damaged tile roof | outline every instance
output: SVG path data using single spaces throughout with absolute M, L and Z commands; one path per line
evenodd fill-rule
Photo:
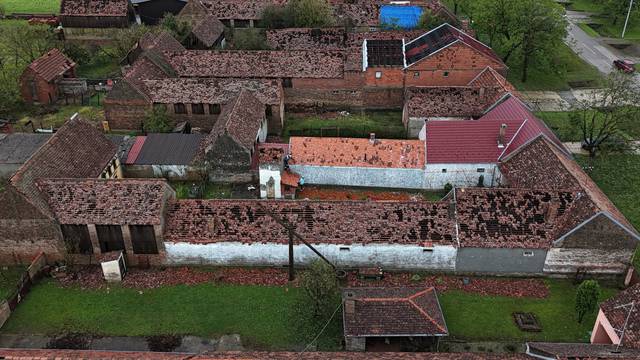
M 180 42 L 175 39 L 169 32 L 163 30 L 163 31 L 157 33 L 148 32 L 143 35 L 138 42 L 140 49 L 144 51 L 155 49 L 159 51 L 173 51 L 175 52 L 184 51 L 185 49 Z
M 346 337 L 373 336 L 444 336 L 449 334 L 440 305 L 434 287 L 425 289 L 413 288 L 348 288 L 343 290 L 342 296 L 343 300 L 344 328 L 344 333 Z
M 329 0 L 329 2 L 332 6 L 334 15 L 337 18 L 338 22 L 350 23 L 356 26 L 375 26 L 379 25 L 379 2 L 370 0 Z
M 54 48 L 32 62 L 27 68 L 32 71 L 46 81 L 49 82 L 59 77 L 62 77 L 64 73 L 76 66 L 76 63 L 63 54 L 58 48 Z
M 419 140 L 399 140 L 377 139 L 373 141 L 369 139 L 348 138 L 290 137 L 290 151 L 291 157 L 290 164 L 296 165 L 351 167 L 395 168 L 422 169 L 425 164 L 425 150 L 424 142 Z
M 220 136 L 227 135 L 234 139 L 237 144 L 242 146 L 249 152 L 253 150 L 258 134 L 265 116 L 265 105 L 255 96 L 249 90 L 241 90 L 237 97 L 233 98 L 230 103 L 224 106 L 209 135 L 202 141 L 197 159 L 202 159 L 203 155 L 213 146 Z
M 129 1 L 127 0 L 62 0 L 60 13 L 64 16 L 92 16 L 90 15 L 99 16 L 126 16 L 128 11 Z
M 106 101 L 129 100 L 133 98 L 141 98 L 149 102 L 149 92 L 143 80 L 150 79 L 162 79 L 174 76 L 173 70 L 166 64 L 164 59 L 161 54 L 153 50 L 149 50 L 144 52 L 140 58 L 138 58 L 131 68 L 125 73 L 122 80 L 118 81 L 107 95 Z
M 84 224 L 157 225 L 161 224 L 166 201 L 173 193 L 165 179 L 150 179 L 45 179 L 38 181 L 38 186 L 45 195 L 50 206 L 57 220 L 62 224 Z
M 289 154 L 289 144 L 271 143 L 258 143 L 258 160 L 260 164 L 266 164 L 271 163 L 282 164 L 284 157 Z
M 440 245 L 454 245 L 454 229 L 453 220 L 449 215 L 449 206 L 447 202 L 414 202 L 304 201 L 215 200 L 177 200 L 170 205 L 166 221 L 165 240 L 171 242 L 209 243 L 226 242 L 259 243 L 275 243 L 286 244 L 288 240 L 287 232 L 282 226 L 266 213 L 266 209 L 277 217 L 295 225 L 297 233 L 311 243 L 338 244 L 363 244 L 380 243 L 421 245 L 423 243 L 434 243 Z
M 498 87 L 502 88 L 504 92 L 508 92 L 514 95 L 519 96 L 519 94 L 515 87 L 503 76 L 491 67 L 486 67 L 483 71 L 468 83 L 468 86 L 485 87 Z
M 568 219 L 563 229 L 559 229 L 561 235 L 572 229 L 583 221 L 604 210 L 631 232 L 637 235 L 637 232 L 631 224 L 581 167 L 580 165 L 562 151 L 544 136 L 538 136 L 502 162 L 500 166 L 501 172 L 508 182 L 510 186 L 515 188 L 540 189 L 581 192 L 586 195 L 580 201 L 580 205 L 576 207 L 573 218 Z
M 519 119 L 507 120 L 431 120 L 426 122 L 426 142 L 427 164 L 441 164 L 464 163 L 470 164 L 497 163 L 501 155 L 524 121 Z M 504 143 L 505 147 L 498 147 L 498 141 L 502 124 L 506 124 Z
M 46 214 L 49 214 L 49 208 L 36 187 L 36 181 L 40 179 L 55 178 L 97 178 L 116 154 L 117 146 L 108 139 L 95 127 L 91 124 L 78 118 L 73 118 L 68 121 L 41 146 L 18 170 L 11 179 L 11 184 L 27 197 L 30 202 Z
M 191 32 L 201 43 L 207 47 L 212 47 L 220 37 L 224 34 L 225 28 L 222 22 L 212 15 L 206 15 L 201 17 L 192 17 L 190 22 L 191 24 Z
M 563 360 L 566 359 L 597 360 L 634 360 L 640 358 L 640 350 L 626 347 L 618 347 L 612 344 L 571 343 L 552 343 L 530 342 L 526 344 L 529 352 L 533 358 L 547 358 Z
M 119 351 L 83 350 L 35 349 L 0 349 L 0 356 L 4 356 L 6 360 L 137 360 L 268 360 L 324 360 L 328 359 L 339 360 L 371 360 L 371 353 L 345 352 L 262 352 L 251 351 L 209 352 L 205 354 Z M 533 359 L 523 354 L 505 354 L 463 353 L 426 353 L 394 352 L 384 353 L 380 352 L 375 355 L 376 360 L 499 360 L 503 359 L 516 360 Z
M 348 35 L 344 28 L 340 27 L 334 28 L 297 28 L 271 29 L 266 31 L 266 36 L 267 42 L 270 48 L 278 50 L 340 50 L 345 48 Z
M 439 86 L 427 87 L 411 87 L 406 90 L 406 109 L 407 115 L 411 118 L 446 117 L 461 117 L 474 118 L 482 116 L 487 109 L 495 103 L 498 98 L 506 94 L 502 88 L 493 86 L 489 87 L 469 86 L 455 86 L 451 87 Z
M 169 61 L 180 77 L 221 77 L 244 78 L 342 78 L 344 70 L 344 56 L 342 52 L 320 51 L 211 51 L 191 50 L 178 53 L 167 54 Z
M 600 304 L 600 308 L 611 325 L 616 329 L 625 329 L 624 338 L 621 339 L 621 346 L 637 349 L 640 349 L 640 284 L 636 284 L 622 291 L 613 297 Z M 631 303 L 635 301 L 635 305 L 632 309 Z M 628 319 L 625 327 L 625 321 L 628 315 Z
M 248 90 L 258 98 L 262 103 L 272 105 L 278 105 L 282 100 L 282 93 L 280 81 L 272 80 L 232 79 L 186 78 L 168 78 L 157 80 L 143 80 L 147 92 L 152 102 L 169 104 L 180 103 L 226 104 L 239 95 L 242 90 Z
M 550 248 L 552 241 L 556 240 L 557 227 L 562 225 L 570 207 L 577 199 L 577 193 L 569 191 L 556 191 L 489 188 L 462 188 L 456 190 L 456 214 L 459 227 L 459 241 L 461 247 L 496 248 Z
M 257 20 L 261 19 L 264 9 L 271 5 L 285 5 L 288 0 L 202 0 L 202 4 L 208 9 L 210 13 L 218 19 Z
M 12 133 L 5 136 L 0 135 L 0 164 L 21 164 L 28 160 L 30 156 L 34 153 L 48 140 L 51 135 L 47 134 L 17 133 Z

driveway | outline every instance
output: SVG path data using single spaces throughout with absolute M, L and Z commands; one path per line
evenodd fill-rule
M 605 45 L 599 38 L 593 38 L 583 31 L 577 24 L 584 22 L 589 19 L 589 14 L 580 12 L 567 11 L 567 18 L 569 22 L 568 31 L 568 35 L 565 41 L 580 57 L 588 63 L 594 66 L 604 74 L 608 74 L 614 70 L 612 63 L 615 59 L 622 58 L 623 56 L 610 47 Z M 636 83 L 640 86 L 640 75 L 635 74 Z

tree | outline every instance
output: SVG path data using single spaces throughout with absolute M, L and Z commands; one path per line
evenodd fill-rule
M 255 28 L 249 28 L 245 29 L 234 29 L 233 32 L 232 39 L 233 49 L 240 50 L 265 50 L 269 49 L 263 30 Z
M 333 268 L 322 260 L 317 260 L 312 263 L 307 271 L 301 274 L 300 279 L 300 285 L 304 294 L 303 304 L 310 310 L 314 318 L 326 318 L 330 317 L 336 306 L 336 300 L 339 295 L 337 279 Z
M 441 25 L 446 22 L 444 19 L 439 16 L 435 15 L 432 11 L 428 9 L 424 9 L 423 13 L 422 13 L 418 22 L 418 28 L 430 30 L 435 28 Z
M 592 313 L 597 309 L 598 301 L 600 294 L 600 286 L 596 280 L 586 280 L 581 283 L 578 287 L 576 294 L 575 307 L 578 318 L 578 322 L 581 323 L 585 315 Z
M 598 0 L 603 5 L 603 9 L 602 13 L 607 15 L 611 20 L 613 25 L 616 25 L 619 19 L 625 19 L 628 12 L 630 3 L 629 0 Z M 633 4 L 632 11 L 632 15 L 636 15 L 640 9 L 640 2 L 636 0 Z
M 162 106 L 153 106 L 151 110 L 146 113 L 144 121 L 144 130 L 150 132 L 168 132 L 172 130 L 171 120 L 167 114 L 166 107 Z
M 182 41 L 190 34 L 191 30 L 191 24 L 186 20 L 178 17 L 171 13 L 166 13 L 160 22 L 160 27 L 165 30 L 172 34 L 174 37 L 180 41 Z
M 304 27 L 318 27 L 318 28 L 331 26 L 335 24 L 332 8 L 326 0 L 291 0 L 284 6 L 278 6 L 274 5 L 266 7 L 263 13 L 262 26 L 269 28 Z
M 589 152 L 590 157 L 595 157 L 603 144 L 617 137 L 621 138 L 618 126 L 623 122 L 640 122 L 640 107 L 634 106 L 640 98 L 640 89 L 635 85 L 633 77 L 619 72 L 614 72 L 608 76 L 602 89 L 595 91 L 585 100 L 578 102 L 570 118 L 573 125 L 579 129 L 582 137 L 583 148 Z
M 120 59 L 124 58 L 127 54 L 145 33 L 157 31 L 156 27 L 150 27 L 143 24 L 141 25 L 135 25 L 128 28 L 118 30 L 113 38 L 113 49 L 107 52 L 105 47 L 103 51 L 113 58 Z

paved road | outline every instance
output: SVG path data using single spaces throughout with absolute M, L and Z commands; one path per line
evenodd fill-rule
M 588 19 L 589 14 L 571 11 L 567 11 L 567 19 L 569 20 L 568 35 L 565 41 L 582 59 L 595 67 L 604 74 L 608 74 L 614 70 L 612 63 L 614 60 L 622 57 L 622 55 L 618 54 L 611 48 L 603 44 L 596 38 L 591 37 L 580 28 L 577 24 Z M 640 74 L 635 74 L 636 83 L 640 86 Z

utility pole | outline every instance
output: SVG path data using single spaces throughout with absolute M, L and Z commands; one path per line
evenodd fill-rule
M 632 9 L 634 1 L 635 0 L 630 0 L 629 8 L 628 11 L 623 29 L 621 37 L 624 38 L 626 31 L 628 23 Z

